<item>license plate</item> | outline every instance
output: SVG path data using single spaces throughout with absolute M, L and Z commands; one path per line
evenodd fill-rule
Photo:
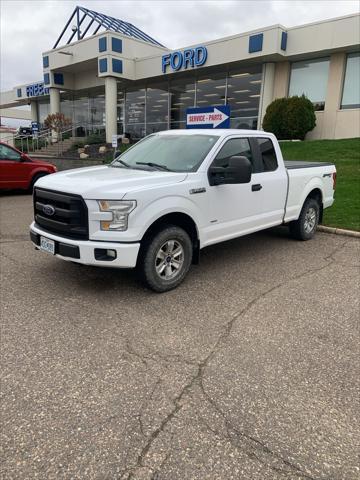
M 40 249 L 46 252 L 54 255 L 55 253 L 55 242 L 52 240 L 41 236 L 40 239 Z

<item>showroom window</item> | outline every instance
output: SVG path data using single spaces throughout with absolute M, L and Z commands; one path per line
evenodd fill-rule
M 293 63 L 291 67 L 290 83 L 289 88 L 289 96 L 300 96 L 305 95 L 314 105 L 315 110 L 324 110 L 327 87 L 329 67 L 329 58 L 321 58 L 321 59 L 301 61 Z
M 341 107 L 343 109 L 360 108 L 360 53 L 352 53 L 347 55 L 347 58 L 345 74 Z
M 239 69 L 229 71 L 227 90 L 227 103 L 231 108 L 231 121 L 230 119 L 231 128 L 248 129 L 256 129 L 257 125 L 262 81 L 262 65 L 253 65 Z
M 200 76 L 197 80 L 196 85 L 196 107 L 203 107 L 219 105 L 225 105 L 226 83 L 226 73 L 221 73 L 219 74 L 208 74 L 204 76 Z
M 155 84 L 147 88 L 146 99 L 146 134 L 148 134 L 168 129 L 169 105 L 169 97 L 168 86 L 167 82 L 162 84 Z
M 195 79 L 183 78 L 184 79 L 175 80 L 170 83 L 170 120 L 172 129 L 186 128 L 186 109 L 194 106 L 195 98 Z
M 130 88 L 126 90 L 125 105 L 125 111 L 126 133 L 130 134 L 130 138 L 133 140 L 137 140 L 145 136 L 145 114 L 146 94 L 144 88 Z

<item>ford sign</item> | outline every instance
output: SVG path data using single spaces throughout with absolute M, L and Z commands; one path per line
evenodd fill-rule
M 55 209 L 52 205 L 43 205 L 42 209 L 45 214 L 49 216 L 53 216 L 54 215 L 56 210 Z
M 208 53 L 206 47 L 202 46 L 198 46 L 200 47 L 186 49 L 182 52 L 180 51 L 176 51 L 162 56 L 162 72 L 165 73 L 168 66 L 174 71 L 177 71 L 181 69 L 185 69 L 197 67 L 204 65 L 207 59 Z

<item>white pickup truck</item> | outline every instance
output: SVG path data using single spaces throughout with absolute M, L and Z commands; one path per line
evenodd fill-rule
M 59 172 L 39 179 L 34 188 L 34 221 L 30 227 L 31 240 L 37 248 L 66 260 L 88 265 L 138 269 L 144 282 L 155 291 L 163 292 L 174 288 L 182 282 L 192 263 L 198 263 L 200 250 L 207 246 L 282 224 L 288 224 L 292 235 L 301 240 L 312 239 L 324 209 L 333 205 L 336 176 L 336 168 L 332 163 L 284 162 L 278 142 L 274 135 L 262 131 L 244 130 L 192 130 L 161 131 L 148 136 L 130 148 L 108 165 Z

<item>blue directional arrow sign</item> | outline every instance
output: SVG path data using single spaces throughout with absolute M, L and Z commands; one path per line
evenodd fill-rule
M 222 105 L 220 106 L 203 107 L 191 108 L 186 109 L 186 127 L 189 128 L 230 128 L 230 105 Z

